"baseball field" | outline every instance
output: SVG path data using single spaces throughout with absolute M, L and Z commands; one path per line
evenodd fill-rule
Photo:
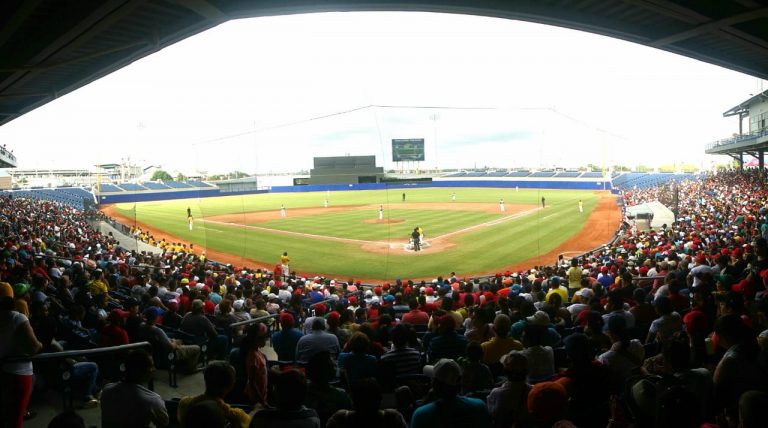
M 127 225 L 136 225 L 151 232 L 158 240 L 163 237 L 172 242 L 192 243 L 198 251 L 205 250 L 209 259 L 241 266 L 272 268 L 285 250 L 291 258 L 291 268 L 301 273 L 376 280 L 398 278 L 431 278 L 454 271 L 467 275 L 490 273 L 507 269 L 523 269 L 555 261 L 558 254 L 573 255 L 587 251 L 610 240 L 620 223 L 620 212 L 612 195 L 604 191 L 474 188 L 420 188 L 367 191 L 350 191 L 261 194 L 109 205 L 101 209 Z M 416 226 L 423 228 L 425 246 L 417 253 L 406 246 L 411 233 Z M 191 231 L 187 219 L 188 207 L 193 218 Z M 579 199 L 583 204 L 583 212 L 579 212 Z M 542 209 L 541 197 L 547 202 Z

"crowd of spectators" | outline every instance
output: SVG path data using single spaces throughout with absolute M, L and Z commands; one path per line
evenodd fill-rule
M 628 205 L 654 200 L 677 205 L 680 214 L 674 223 L 646 231 L 628 230 L 612 244 L 569 261 L 481 278 L 464 278 L 454 273 L 428 281 L 399 280 L 368 286 L 352 279 L 341 280 L 218 265 L 177 245 L 154 254 L 130 253 L 112 237 L 96 233 L 87 225 L 87 216 L 59 204 L 4 198 L 0 202 L 0 236 L 3 240 L 0 299 L 0 356 L 150 341 L 152 352 L 134 351 L 127 359 L 125 376 L 108 361 L 71 361 L 82 406 L 101 406 L 104 426 L 156 425 L 262 427 L 338 427 L 371 425 L 385 427 L 645 427 L 767 427 L 768 309 L 764 280 L 768 279 L 768 194 L 765 172 L 730 170 L 672 186 L 624 191 L 621 196 Z M 171 403 L 146 388 L 151 366 L 167 369 L 167 354 L 173 354 L 177 370 L 193 373 L 202 368 L 206 391 Z M 20 427 L 31 389 L 32 367 L 3 364 L 3 421 Z M 34 373 L 47 383 L 55 384 L 50 367 L 34 365 Z M 279 361 L 268 361 L 263 349 L 271 343 Z M 137 413 L 121 403 L 144 403 Z M 5 399 L 19 393 L 20 400 Z

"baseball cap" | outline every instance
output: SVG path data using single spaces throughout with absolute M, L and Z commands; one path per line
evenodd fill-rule
M 532 387 L 528 395 L 527 406 L 530 413 L 538 419 L 542 420 L 549 421 L 557 417 L 561 414 L 568 402 L 568 395 L 564 386 L 557 382 L 550 381 L 538 383 Z
M 461 386 L 461 376 L 462 372 L 460 366 L 454 360 L 443 358 L 438 361 L 434 366 L 424 366 L 424 374 L 431 378 L 449 386 Z
M 14 295 L 14 291 L 10 284 L 6 282 L 0 282 L 0 297 L 13 297 Z
M 151 306 L 144 310 L 143 315 L 148 319 L 154 319 L 163 314 L 163 310 L 157 307 L 153 306 Z
M 534 315 L 526 318 L 526 320 L 532 324 L 536 325 L 549 326 L 550 322 L 549 316 L 546 312 L 542 311 L 537 311 Z
M 29 291 L 30 287 L 30 285 L 26 283 L 20 282 L 21 283 L 14 284 L 13 287 L 14 297 L 18 297 L 25 294 Z
M 112 322 L 120 318 L 127 318 L 130 314 L 130 312 L 117 308 L 112 310 L 111 310 L 108 316 L 108 321 Z

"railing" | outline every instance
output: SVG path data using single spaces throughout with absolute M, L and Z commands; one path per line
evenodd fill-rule
M 728 138 L 718 140 L 707 145 L 705 150 L 708 151 L 714 149 L 718 147 L 736 144 L 744 142 L 750 140 L 757 139 L 764 136 L 768 136 L 768 128 L 767 128 L 756 131 L 747 134 L 743 134 Z
M 152 345 L 148 342 L 140 342 L 131 344 L 107 347 L 78 350 L 63 351 L 48 353 L 44 353 L 28 356 L 11 357 L 3 359 L 2 362 L 24 362 L 29 361 L 33 363 L 54 361 L 78 357 L 91 357 L 109 354 L 121 353 L 132 350 L 139 349 L 148 349 L 151 355 Z M 64 386 L 62 396 L 63 408 L 65 410 L 73 408 L 73 389 L 72 387 L 73 375 L 72 371 L 75 366 L 70 366 L 61 372 L 61 378 Z M 148 388 L 153 391 L 153 383 L 151 379 Z M 119 370 L 124 371 L 122 364 Z

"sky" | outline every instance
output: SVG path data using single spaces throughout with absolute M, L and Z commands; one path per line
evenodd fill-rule
M 87 168 L 102 163 L 132 162 L 187 174 L 241 171 L 261 174 L 309 170 L 314 156 L 376 155 L 378 164 L 388 169 L 421 168 L 535 168 L 617 164 L 657 166 L 689 162 L 705 168 L 728 159 L 704 155 L 704 145 L 739 131 L 736 118 L 722 118 L 723 112 L 768 86 L 754 77 L 662 51 L 606 37 L 556 27 L 494 18 L 426 13 L 367 12 L 296 15 L 230 21 L 153 54 L 0 127 L 0 140 L 16 153 L 19 168 Z M 392 138 L 425 138 L 426 160 L 418 164 L 396 164 L 391 161 Z

